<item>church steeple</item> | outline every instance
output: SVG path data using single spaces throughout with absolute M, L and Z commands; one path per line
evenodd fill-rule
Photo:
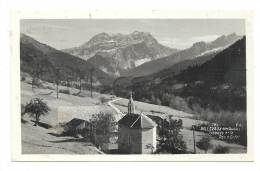
M 136 113 L 135 112 L 135 107 L 134 102 L 132 96 L 132 92 L 130 92 L 130 96 L 128 104 L 128 114 Z

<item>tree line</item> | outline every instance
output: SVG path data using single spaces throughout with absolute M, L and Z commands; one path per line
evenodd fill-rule
M 77 94 L 81 93 L 82 89 L 88 87 L 85 85 L 89 84 L 89 88 L 91 93 L 91 97 L 93 97 L 93 84 L 97 81 L 94 77 L 95 68 L 94 67 L 84 68 L 80 68 L 68 66 L 62 66 L 64 65 L 57 66 L 51 65 L 53 64 L 46 59 L 43 59 L 39 60 L 36 58 L 32 58 L 29 63 L 30 66 L 29 73 L 32 77 L 31 82 L 31 87 L 33 92 L 35 87 L 35 86 L 39 86 L 39 80 L 43 80 L 54 83 L 56 86 L 56 97 L 59 98 L 59 93 L 61 90 L 59 89 L 60 85 L 63 85 L 67 87 L 67 92 L 69 95 L 69 87 L 74 87 L 78 89 L 80 90 Z

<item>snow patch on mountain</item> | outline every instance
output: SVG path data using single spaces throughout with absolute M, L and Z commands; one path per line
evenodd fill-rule
M 208 50 L 197 55 L 196 55 L 195 59 L 196 58 L 207 54 L 216 53 L 225 49 L 227 46 L 223 47 L 220 47 Z
M 135 61 L 135 65 L 136 67 L 143 64 L 144 63 L 151 61 L 151 58 L 142 58 L 144 59 L 140 59 Z
M 108 69 L 103 66 L 100 66 L 99 69 L 108 74 L 112 74 L 107 70 Z

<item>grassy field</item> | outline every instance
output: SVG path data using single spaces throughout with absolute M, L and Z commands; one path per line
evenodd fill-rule
M 135 100 L 136 112 L 139 113 L 141 112 L 145 114 L 157 115 L 163 117 L 169 115 L 170 115 L 174 118 L 178 119 L 182 119 L 183 117 L 183 126 L 188 129 L 189 128 L 191 128 L 191 124 L 192 125 L 200 123 L 207 123 L 206 121 L 194 120 L 193 118 L 193 114 L 191 114 L 181 111 L 176 110 L 165 106 L 161 106 L 147 103 L 136 101 Z M 124 99 L 122 98 L 121 100 L 114 102 L 114 105 L 118 108 L 123 112 L 127 112 L 127 107 L 128 99 Z
M 101 112 L 113 113 L 116 118 L 122 117 L 112 108 L 106 103 L 101 103 L 100 97 L 104 97 L 107 99 L 112 99 L 111 95 L 100 94 L 95 92 L 93 98 L 90 97 L 90 92 L 84 91 L 78 96 L 61 93 L 59 93 L 59 99 L 56 98 L 55 86 L 49 83 L 44 84 L 49 88 L 35 88 L 33 92 L 30 84 L 21 81 L 21 104 L 25 104 L 30 101 L 30 99 L 37 97 L 42 98 L 47 103 L 50 108 L 49 114 L 40 118 L 41 122 L 48 124 L 55 128 L 48 129 L 33 126 L 32 118 L 27 115 L 24 116 L 24 120 L 28 122 L 22 124 L 22 152 L 28 154 L 97 154 L 102 153 L 92 145 L 85 142 L 80 139 L 72 137 L 62 137 L 56 136 L 54 135 L 60 131 L 55 127 L 58 123 L 67 122 L 76 117 L 87 120 L 94 114 Z M 156 105 L 135 101 L 136 109 L 137 113 L 141 112 L 145 114 L 159 115 L 162 116 L 172 115 L 173 119 L 182 119 L 183 123 L 183 128 L 181 131 L 183 138 L 187 145 L 188 151 L 193 152 L 193 137 L 191 127 L 192 125 L 205 122 L 206 121 L 194 120 L 193 115 L 185 112 L 175 110 L 168 107 Z M 212 138 L 211 143 L 215 146 L 220 145 L 229 147 L 230 153 L 246 153 L 246 147 L 240 145 L 229 143 Z M 127 112 L 127 107 L 128 99 L 121 99 L 114 102 L 112 104 L 122 112 Z M 196 141 L 199 141 L 205 133 L 199 132 L 195 132 L 196 137 Z M 70 88 L 70 93 L 78 93 L 77 89 Z M 197 153 L 203 153 L 205 152 L 197 148 L 196 149 Z M 66 87 L 60 86 L 60 89 L 66 89 Z M 212 153 L 212 149 L 207 152 Z
M 55 125 L 60 122 L 65 122 L 70 120 L 74 118 L 74 117 L 78 117 L 82 119 L 89 119 L 93 114 L 101 112 L 109 112 L 114 111 L 106 104 L 101 104 L 100 97 L 110 98 L 109 95 L 94 93 L 91 99 L 89 91 L 83 91 L 81 94 L 82 97 L 67 94 L 59 93 L 59 99 L 56 98 L 56 93 L 54 90 L 41 88 L 36 88 L 32 92 L 31 85 L 23 82 L 21 82 L 21 104 L 25 104 L 29 102 L 33 98 L 38 97 L 43 99 L 51 109 L 48 115 L 41 118 L 41 121 L 54 126 Z M 78 92 L 78 90 L 70 88 L 72 93 Z M 64 87 L 60 86 L 60 89 L 67 89 Z M 76 110 L 80 108 L 80 111 Z
M 102 152 L 92 145 L 93 144 L 87 143 L 81 139 L 68 136 L 64 137 L 55 136 L 55 134 L 56 130 L 51 129 L 47 129 L 37 126 L 38 127 L 33 126 L 34 123 L 28 120 L 27 119 L 27 123 L 23 123 L 22 126 L 22 153 L 25 154 L 102 154 Z
M 101 152 L 95 147 L 91 144 L 85 142 L 79 139 L 72 137 L 62 137 L 56 136 L 54 135 L 60 131 L 54 127 L 60 122 L 67 122 L 76 117 L 83 119 L 89 119 L 93 114 L 101 112 L 112 112 L 113 110 L 109 106 L 105 104 L 101 104 L 99 99 L 102 95 L 102 97 L 110 98 L 110 96 L 96 93 L 95 92 L 93 98 L 90 97 L 90 93 L 86 91 L 82 93 L 81 97 L 60 93 L 58 100 L 56 97 L 56 92 L 48 88 L 36 88 L 32 92 L 31 85 L 21 81 L 21 104 L 25 104 L 29 102 L 33 98 L 38 97 L 43 99 L 47 103 L 50 108 L 50 110 L 48 114 L 40 118 L 40 122 L 53 126 L 54 128 L 50 129 L 46 129 L 42 127 L 37 126 L 33 126 L 33 119 L 27 115 L 23 116 L 23 119 L 27 122 L 22 124 L 22 152 L 25 154 L 100 154 Z M 71 92 L 77 92 L 79 91 L 71 88 Z M 61 86 L 60 88 L 64 89 L 66 88 Z M 74 109 L 81 109 L 79 111 Z

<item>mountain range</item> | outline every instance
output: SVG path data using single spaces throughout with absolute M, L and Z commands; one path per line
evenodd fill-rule
M 164 69 L 159 72 L 147 76 L 131 78 L 132 77 L 122 77 L 117 80 L 115 86 L 116 92 L 122 96 L 127 96 L 128 91 L 133 90 L 135 99 L 142 101 L 149 101 L 153 103 L 157 103 L 152 99 L 159 99 L 161 105 L 170 106 L 171 100 L 175 96 L 183 98 L 178 107 L 186 103 L 190 106 L 181 110 L 187 110 L 187 108 L 191 108 L 187 112 L 196 112 L 197 105 L 204 109 L 208 109 L 216 111 L 222 110 L 235 111 L 246 111 L 246 38 L 243 37 L 222 51 L 212 55 L 213 54 L 204 55 L 198 58 L 190 59 L 173 65 L 169 68 Z
M 30 73 L 32 66 L 32 61 L 34 60 L 43 65 L 47 62 L 53 68 L 63 68 L 65 76 L 71 70 L 79 70 L 87 75 L 91 69 L 95 69 L 95 76 L 100 85 L 110 86 L 114 81 L 120 84 L 126 82 L 126 87 L 130 82 L 134 83 L 143 80 L 149 81 L 153 80 L 159 82 L 163 79 L 167 80 L 172 78 L 172 75 L 177 75 L 195 65 L 202 65 L 202 64 L 212 60 L 217 55 L 226 49 L 228 49 L 230 45 L 240 39 L 242 38 L 234 33 L 229 35 L 224 35 L 211 42 L 199 42 L 195 43 L 189 48 L 182 50 L 171 49 L 161 45 L 150 33 L 136 31 L 128 35 L 119 34 L 111 35 L 104 33 L 99 34 L 95 36 L 79 48 L 74 48 L 68 50 L 61 51 L 39 42 L 31 37 L 21 33 L 20 43 L 21 59 L 21 70 Z M 83 53 L 86 54 L 94 54 L 94 56 L 87 59 L 83 56 L 79 57 L 66 53 L 66 51 L 72 51 L 74 49 L 76 54 L 77 49 L 89 49 Z M 50 80 L 51 76 L 49 74 L 48 79 Z M 164 56 L 168 54 L 172 55 Z
M 64 49 L 63 51 L 72 55 L 77 56 L 93 64 L 105 72 L 111 75 L 120 76 L 122 72 L 136 67 L 146 62 L 161 58 L 177 52 L 177 49 L 170 48 L 162 45 L 149 33 L 145 32 L 135 31 L 129 34 L 115 34 L 101 33 L 94 36 L 90 40 L 78 47 L 68 49 Z
M 241 36 L 237 35 L 234 33 L 227 35 L 223 35 L 213 41 L 209 42 L 202 42 L 204 41 L 194 43 L 191 47 L 177 52 L 166 57 L 150 61 L 143 64 L 126 72 L 123 73 L 122 76 L 129 76 L 138 77 L 148 75 L 159 72 L 160 71 L 173 65 L 185 60 L 193 59 L 204 55 L 217 53 L 221 51 L 238 40 L 242 38 Z

